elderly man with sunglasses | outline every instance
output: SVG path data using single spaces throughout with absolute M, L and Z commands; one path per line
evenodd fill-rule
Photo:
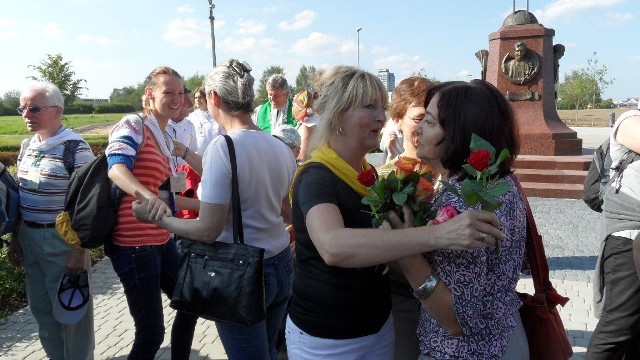
M 64 102 L 61 92 L 53 83 L 37 82 L 27 87 L 21 94 L 19 111 L 28 130 L 35 135 L 23 141 L 17 161 L 22 222 L 16 236 L 12 238 L 9 250 L 9 259 L 13 266 L 24 266 L 28 301 L 31 310 L 38 323 L 40 341 L 49 359 L 93 359 L 94 346 L 93 307 L 91 298 L 85 314 L 80 320 L 72 324 L 62 324 L 67 321 L 54 317 L 53 303 L 59 301 L 58 290 L 63 274 L 76 275 L 86 270 L 91 277 L 89 250 L 71 247 L 62 239 L 55 228 L 56 216 L 63 210 L 67 188 L 72 171 L 94 159 L 90 146 L 77 134 L 62 125 Z

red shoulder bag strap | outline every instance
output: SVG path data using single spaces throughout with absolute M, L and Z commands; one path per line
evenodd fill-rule
M 520 183 L 516 176 L 513 173 L 509 175 L 516 186 L 525 206 L 527 221 L 526 253 L 530 264 L 535 293 L 538 294 L 547 295 L 548 299 L 560 305 L 564 306 L 569 299 L 558 294 L 552 285 L 549 279 L 549 271 L 541 235 L 538 232 L 534 217 L 527 198 L 525 195 Z

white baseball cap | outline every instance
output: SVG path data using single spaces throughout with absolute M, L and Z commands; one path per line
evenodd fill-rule
M 90 290 L 90 279 L 86 270 L 78 274 L 73 275 L 63 274 L 61 278 L 56 296 L 53 305 L 53 314 L 56 320 L 63 324 L 74 324 L 84 317 L 91 297 Z

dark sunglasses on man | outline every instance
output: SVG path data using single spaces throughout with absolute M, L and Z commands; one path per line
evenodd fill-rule
M 30 106 L 32 105 L 25 107 L 20 107 L 16 108 L 16 110 L 20 115 L 24 114 L 24 112 L 28 110 L 29 111 L 32 113 L 38 113 L 43 110 L 49 108 L 54 107 L 58 107 L 56 106 L 41 106 L 43 107 L 37 106 Z

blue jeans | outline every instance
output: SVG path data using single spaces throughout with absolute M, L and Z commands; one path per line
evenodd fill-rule
M 248 326 L 220 322 L 216 322 L 216 327 L 229 360 L 243 359 L 262 360 L 277 360 L 276 342 L 278 331 L 285 314 L 292 289 L 293 271 L 291 252 L 288 246 L 280 254 L 264 260 L 264 272 L 266 319 L 256 324 Z
M 161 291 L 171 298 L 175 286 L 179 262 L 179 255 L 174 241 L 170 240 L 165 244 L 127 247 L 110 244 L 110 255 L 113 267 L 123 285 L 130 312 L 135 324 L 135 338 L 128 359 L 154 359 L 156 353 L 160 347 L 165 335 L 163 307 Z M 171 339 L 173 359 L 182 358 L 188 359 L 190 349 L 197 318 L 196 316 L 182 312 L 177 312 L 172 329 Z M 178 356 L 173 356 L 174 347 L 183 353 Z

